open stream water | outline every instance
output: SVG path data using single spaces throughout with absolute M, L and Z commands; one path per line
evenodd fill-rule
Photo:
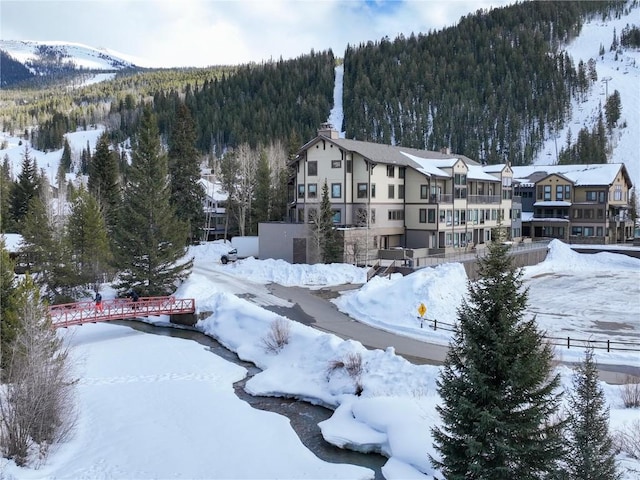
M 157 326 L 143 322 L 131 320 L 110 322 L 120 325 L 126 326 L 145 333 L 160 335 L 192 340 L 209 348 L 212 353 L 228 361 L 247 369 L 248 374 L 244 379 L 234 384 L 234 389 L 237 396 L 255 408 L 280 414 L 288 418 L 292 427 L 304 445 L 319 458 L 330 463 L 339 463 L 356 465 L 368 468 L 375 472 L 375 480 L 384 480 L 381 469 L 388 459 L 380 454 L 371 453 L 367 454 L 339 448 L 326 442 L 321 434 L 318 423 L 330 418 L 332 410 L 295 399 L 275 397 L 252 396 L 244 390 L 245 382 L 261 370 L 253 364 L 239 359 L 235 353 L 227 349 L 214 339 L 198 331 L 180 328 Z

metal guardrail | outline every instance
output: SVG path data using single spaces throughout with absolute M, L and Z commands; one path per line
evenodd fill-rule
M 596 350 L 605 350 L 608 352 L 622 351 L 620 352 L 640 352 L 640 342 L 612 341 L 608 339 L 604 340 L 583 339 L 567 337 L 557 337 L 544 335 L 542 338 L 552 345 L 569 349 L 574 348 L 585 348 L 592 347 Z M 424 318 L 421 322 L 421 329 L 424 322 L 427 326 L 435 331 L 439 329 L 447 331 L 454 332 L 454 325 L 446 322 L 439 321 L 435 319 Z

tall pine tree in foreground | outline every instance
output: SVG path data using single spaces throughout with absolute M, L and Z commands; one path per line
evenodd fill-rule
M 602 388 L 598 384 L 599 380 L 597 366 L 594 358 L 593 347 L 586 350 L 584 362 L 576 368 L 573 379 L 573 392 L 569 398 L 570 407 L 569 426 L 569 453 L 567 459 L 569 478 L 573 480 L 616 480 L 620 477 L 616 469 L 615 455 L 612 438 L 609 433 L 609 410 L 606 406 Z
M 199 156 L 196 146 L 196 138 L 195 125 L 189 110 L 184 104 L 180 104 L 177 109 L 176 119 L 171 133 L 168 152 L 169 160 L 169 172 L 171 180 L 171 203 L 182 220 L 188 224 L 188 236 L 190 243 L 197 243 L 201 236 L 205 220 L 204 207 L 204 201 L 205 193 L 204 188 L 200 182 L 201 174 L 199 166 Z
M 87 185 L 88 190 L 97 201 L 105 221 L 108 231 L 112 231 L 117 220 L 117 210 L 121 202 L 120 193 L 119 177 L 118 156 L 116 152 L 110 149 L 108 133 L 104 132 L 98 139 L 94 155 L 89 166 L 89 177 Z
M 477 282 L 470 281 L 468 287 L 469 295 L 458 310 L 458 325 L 437 384 L 442 403 L 437 408 L 443 424 L 431 430 L 439 458 L 431 457 L 432 462 L 448 480 L 519 480 L 553 478 L 563 457 L 562 436 L 563 423 L 556 419 L 560 400 L 558 375 L 552 375 L 553 352 L 533 320 L 524 319 L 528 291 L 522 288 L 522 272 L 514 267 L 507 246 L 494 242 L 488 245 L 488 254 L 479 260 L 479 278 Z
M 167 171 L 167 158 L 161 149 L 159 134 L 155 116 L 147 106 L 144 110 L 139 128 L 135 137 L 132 152 L 132 162 L 124 192 L 124 202 L 121 210 L 115 236 L 116 248 L 115 252 L 120 272 L 118 287 L 127 290 L 133 288 L 141 295 L 164 295 L 174 292 L 178 282 L 188 274 L 192 265 L 192 261 L 183 260 L 186 253 L 187 225 L 178 219 L 173 208 L 170 204 L 170 188 Z

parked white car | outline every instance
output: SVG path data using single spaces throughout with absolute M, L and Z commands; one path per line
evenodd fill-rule
M 229 262 L 233 262 L 237 261 L 238 258 L 237 253 L 237 249 L 233 249 L 224 254 L 221 256 L 220 260 L 222 264 L 226 264 Z

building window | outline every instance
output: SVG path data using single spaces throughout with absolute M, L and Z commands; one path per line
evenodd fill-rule
M 592 227 L 587 227 L 585 226 L 583 230 L 583 234 L 585 237 L 589 237 L 594 236 L 594 228 Z
M 429 210 L 428 208 L 428 217 L 427 219 L 428 223 L 435 223 L 436 213 L 436 209 L 434 209 L 430 208 Z
M 405 176 L 406 167 L 399 167 L 398 172 L 398 177 L 402 179 L 406 177 Z
M 614 196 L 614 201 L 621 201 L 622 199 L 622 186 L 620 185 L 615 185 Z
M 585 209 L 584 212 L 584 218 L 587 219 L 593 219 L 594 217 L 594 210 L 592 209 Z
M 318 215 L 317 209 L 315 208 L 309 208 L 308 211 L 308 216 L 307 218 L 309 223 L 313 222 L 317 219 Z
M 388 220 L 404 220 L 404 210 L 389 210 L 388 213 Z
M 371 184 L 371 198 L 375 198 L 376 196 L 376 186 L 375 184 Z
M 394 176 L 395 178 L 395 166 L 391 165 L 387 165 L 386 170 L 387 168 L 387 177 L 393 178 Z
M 573 228 L 572 226 L 572 233 L 570 233 L 574 236 L 582 236 L 582 227 L 578 226 L 574 226 Z
M 367 198 L 368 194 L 368 184 L 366 183 L 358 183 L 357 186 L 357 198 Z
M 341 210 L 332 210 L 332 215 L 333 213 L 332 219 L 333 223 L 337 224 L 341 224 Z
M 466 186 L 467 183 L 466 176 L 465 174 L 454 174 L 454 184 L 457 185 L 462 186 Z
M 454 198 L 458 199 L 462 199 L 467 198 L 467 188 L 465 185 L 464 187 L 456 186 L 454 190 Z
M 317 184 L 313 183 L 314 184 L 308 184 L 308 198 L 317 198 Z
M 309 177 L 310 176 L 317 176 L 317 161 L 309 161 L 308 164 L 308 169 L 307 169 Z
M 346 172 L 348 173 L 352 173 L 352 160 L 348 159 L 347 161 L 346 159 Z
M 427 199 L 428 197 L 428 185 L 423 185 L 420 185 L 420 198 L 423 199 Z
M 405 189 L 404 185 L 399 185 L 398 188 L 398 198 L 400 199 L 404 199 L 405 197 Z
M 564 198 L 564 186 L 562 185 L 556 185 L 556 200 L 558 201 L 562 201 Z
M 543 186 L 544 190 L 544 201 L 551 201 L 551 185 L 545 185 Z
M 388 185 L 388 198 L 390 199 L 394 199 L 395 197 L 395 185 Z
M 582 209 L 574 209 L 574 213 L 573 218 L 576 219 L 581 219 L 582 217 Z
M 334 198 L 341 198 L 341 184 L 339 183 L 332 183 L 331 186 L 331 197 Z
M 303 184 L 299 184 L 298 187 L 298 198 L 304 198 L 305 194 L 305 185 Z
M 341 168 L 342 162 L 341 160 L 332 160 L 331 163 L 331 168 L 336 169 L 337 169 Z
M 421 209 L 423 208 L 419 209 L 419 223 L 426 223 L 427 221 L 427 209 Z
M 564 199 L 566 200 L 570 200 L 571 198 L 571 186 L 569 185 L 565 185 L 564 190 Z
M 587 191 L 586 194 L 586 200 L 589 201 L 594 201 L 594 203 L 597 199 L 597 193 L 599 192 L 593 191 Z

